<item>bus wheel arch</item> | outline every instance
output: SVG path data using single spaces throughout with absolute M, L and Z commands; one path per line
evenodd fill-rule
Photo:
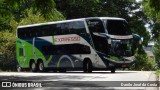
M 35 72 L 37 71 L 36 63 L 33 58 L 32 60 L 31 58 L 29 65 L 30 71 Z
M 37 62 L 37 67 L 38 71 L 43 72 L 44 70 L 44 64 L 42 59 L 38 59 Z
M 111 69 L 111 73 L 115 73 L 116 69 L 116 68 L 112 66 Z
M 17 71 L 17 72 L 21 72 L 22 70 L 22 68 L 17 60 L 16 61 L 16 67 L 15 67 Z
M 92 62 L 89 58 L 85 58 L 83 62 L 83 71 L 86 72 L 91 73 L 92 71 Z
M 22 67 L 19 66 L 21 65 L 16 65 L 16 68 L 17 72 L 21 72 L 22 71 Z

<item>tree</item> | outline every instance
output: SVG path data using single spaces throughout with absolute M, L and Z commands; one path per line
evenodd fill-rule
M 33 13 L 40 12 L 41 14 L 42 15 L 46 18 L 52 19 L 56 17 L 56 18 L 63 17 L 56 9 L 55 7 L 55 3 L 54 0 L 44 0 L 46 1 L 42 0 L 4 0 L 3 4 L 4 3 L 8 6 L 7 9 L 9 9 L 11 12 L 12 13 L 14 14 L 14 18 L 15 16 L 17 20 L 18 19 L 24 16 L 22 14 L 25 9 L 31 9 L 31 8 L 33 9 Z
M 0 31 L 7 29 L 9 30 L 13 30 L 11 26 L 8 24 L 10 24 L 10 20 L 14 19 L 15 20 L 18 22 L 22 19 L 26 17 L 26 15 L 28 15 L 26 11 L 29 9 L 32 9 L 32 13 L 35 14 L 38 12 L 45 18 L 48 20 L 52 21 L 56 20 L 60 20 L 64 19 L 63 15 L 59 12 L 56 10 L 54 0 L 44 0 L 46 1 L 40 0 L 1 0 L 0 3 Z
M 55 0 L 56 4 L 56 8 L 60 11 L 61 11 L 64 16 L 68 19 L 78 18 L 89 17 L 94 16 L 98 16 L 98 15 L 102 9 L 102 6 L 100 4 L 100 0 Z
M 154 8 L 154 10 L 160 12 L 160 0 L 149 0 L 149 4 L 151 8 Z
M 0 33 L 0 46 L 1 44 L 0 49 L 0 68 L 6 70 L 6 69 L 10 69 L 13 70 L 13 66 L 14 67 L 16 63 L 15 64 L 16 60 L 16 56 L 15 53 L 16 55 L 15 49 L 16 43 L 15 45 L 16 39 L 16 30 L 18 26 L 23 25 L 31 24 L 36 23 L 45 22 L 50 21 L 46 19 L 39 13 L 41 12 L 38 12 L 34 14 L 32 13 L 32 9 L 29 10 L 26 10 L 27 14 L 25 18 L 21 19 L 20 22 L 17 22 L 17 21 L 13 19 L 10 21 L 10 25 L 13 29 L 13 31 L 8 30 L 2 31 Z
M 100 17 L 104 16 L 111 17 L 119 17 L 124 18 L 128 21 L 130 26 L 133 33 L 138 34 L 144 38 L 144 42 L 142 43 L 146 46 L 148 43 L 149 38 L 150 40 L 150 35 L 149 33 L 144 26 L 147 23 L 148 19 L 147 17 L 142 10 L 138 9 L 141 7 L 141 3 L 137 3 L 133 0 L 64 0 L 55 0 L 57 6 L 55 7 L 68 19 L 76 18 L 91 17 L 100 16 Z
M 151 31 L 152 34 L 152 37 L 155 43 L 155 45 L 153 49 L 153 50 L 155 57 L 156 62 L 158 65 L 159 68 L 160 66 L 160 56 L 159 58 L 160 52 L 160 1 L 158 0 L 147 0 L 149 1 L 145 1 L 143 2 L 144 8 L 143 8 L 145 13 L 147 14 L 149 19 L 150 19 L 150 24 L 149 22 Z
M 1 31 L 0 34 L 0 46 L 1 44 L 0 49 L 0 68 L 3 69 L 9 69 L 9 67 L 8 67 L 9 65 L 11 70 L 13 67 L 10 67 L 14 64 L 15 56 L 16 56 L 15 53 L 15 35 L 7 30 L 5 31 Z
M 145 71 L 148 70 L 146 71 L 150 70 L 154 70 L 155 68 L 155 64 L 156 66 L 155 60 L 154 60 L 147 56 L 147 54 L 136 54 L 135 56 L 137 60 L 135 62 L 135 67 L 131 69 L 136 70 L 141 70 L 142 71 L 143 70 Z
M 153 48 L 153 54 L 154 52 L 156 62 L 159 66 L 160 68 L 160 36 L 158 39 L 157 37 L 157 42 L 156 42 L 154 47 Z
M 15 66 L 15 52 L 16 32 L 17 26 L 22 25 L 37 23 L 44 22 L 60 20 L 64 19 L 63 15 L 56 10 L 54 0 L 47 0 L 42 2 L 42 0 L 1 0 L 0 3 L 0 46 L 0 68 L 3 69 L 13 69 L 13 66 Z
M 101 16 L 110 17 L 119 17 L 124 18 L 128 21 L 131 28 L 131 30 L 134 34 L 138 34 L 142 37 L 144 38 L 143 46 L 144 44 L 146 47 L 150 38 L 150 34 L 144 26 L 148 21 L 147 15 L 141 10 L 141 3 L 134 2 L 136 1 L 134 0 L 64 0 L 55 0 L 57 6 L 55 7 L 68 19 L 78 18 L 91 17 L 97 17 L 95 16 L 103 17 Z M 142 46 L 140 46 L 137 52 L 136 59 L 137 57 L 136 65 L 137 67 L 133 69 L 139 70 L 143 69 L 144 70 L 148 70 L 153 68 L 154 66 L 146 54 Z M 143 62 L 143 66 L 139 65 Z M 149 66 L 149 67 L 147 66 L 148 64 Z
M 2 0 L 0 2 L 0 31 L 4 30 L 5 29 L 9 29 L 10 28 L 9 23 L 10 20 L 12 16 L 10 12 L 8 12 L 10 11 L 5 8 L 5 5 Z

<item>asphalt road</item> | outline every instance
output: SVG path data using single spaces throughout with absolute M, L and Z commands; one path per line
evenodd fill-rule
M 107 89 L 111 90 L 120 89 L 132 89 L 159 90 L 159 88 L 157 82 L 155 85 L 155 81 L 159 80 L 158 79 L 154 71 L 116 71 L 116 73 L 112 73 L 105 71 L 98 71 L 90 73 L 84 73 L 80 71 L 81 72 L 73 72 L 59 73 L 49 72 L 41 73 L 21 72 L 1 72 L 0 74 L 1 86 L 3 82 L 3 88 L 2 85 L 0 89 L 0 90 L 7 89 L 18 90 L 16 89 L 31 90 L 48 90 L 52 89 L 65 90 L 71 90 L 75 89 L 82 90 L 102 90 Z M 10 84 L 11 87 L 4 87 L 5 86 L 7 86 L 6 82 Z M 139 85 L 140 86 L 135 86 L 135 85 Z M 146 83 L 146 87 L 145 85 Z

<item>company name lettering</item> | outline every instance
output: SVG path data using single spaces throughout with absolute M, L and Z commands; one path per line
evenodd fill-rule
M 54 41 L 57 42 L 61 42 L 74 41 L 80 41 L 80 37 L 65 37 L 61 38 L 55 38 Z

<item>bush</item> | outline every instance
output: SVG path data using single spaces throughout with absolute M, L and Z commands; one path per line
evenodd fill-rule
M 16 57 L 15 52 L 15 35 L 7 30 L 5 31 L 0 32 L 0 68 L 4 70 L 9 70 L 7 69 L 14 70 L 15 68 L 15 55 Z
M 137 53 L 135 56 L 136 60 L 135 63 L 135 67 L 132 69 L 134 70 L 147 71 L 151 70 L 155 70 L 155 66 L 156 66 L 155 60 L 147 56 L 148 55 L 144 52 L 142 53 Z
M 15 52 L 16 43 L 15 45 L 16 39 L 16 30 L 18 26 L 23 25 L 38 23 L 40 23 L 50 21 L 60 20 L 60 18 L 56 19 L 57 18 L 52 18 L 52 20 L 50 19 L 46 19 L 39 13 L 34 14 L 33 15 L 32 10 L 28 10 L 25 12 L 27 12 L 26 16 L 21 20 L 19 21 L 21 22 L 18 22 L 15 20 L 14 19 L 10 21 L 10 24 L 12 28 L 12 30 L 6 30 L 0 31 L 0 68 L 3 70 L 15 70 L 16 64 L 16 50 Z
M 160 67 L 160 37 L 159 37 L 156 42 L 153 48 L 153 54 L 154 52 L 156 62 L 158 66 L 159 69 Z

